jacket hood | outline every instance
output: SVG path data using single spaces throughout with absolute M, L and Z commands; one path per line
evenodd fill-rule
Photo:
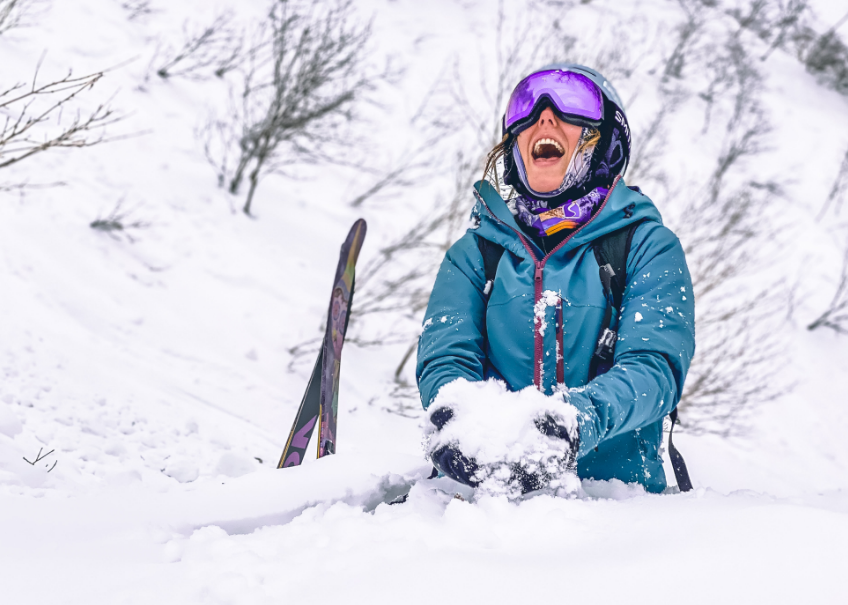
M 634 222 L 649 220 L 662 224 L 662 218 L 654 203 L 637 188 L 628 188 L 622 177 L 617 177 L 601 207 L 589 221 L 578 229 L 562 246 L 559 251 L 564 252 L 587 244 L 600 237 Z M 522 239 L 532 248 L 537 260 L 541 260 L 543 254 L 530 239 L 524 235 L 506 203 L 489 181 L 483 180 L 474 185 L 476 203 L 471 215 L 472 225 L 477 225 L 476 230 L 477 235 L 502 246 L 517 256 L 526 259 L 529 254 Z

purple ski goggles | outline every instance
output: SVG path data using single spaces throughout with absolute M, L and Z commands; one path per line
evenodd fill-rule
M 551 107 L 560 118 L 570 123 L 594 128 L 598 127 L 603 119 L 603 96 L 598 87 L 587 77 L 578 73 L 554 69 L 533 73 L 522 80 L 512 92 L 503 119 L 503 130 L 515 135 L 537 121 L 545 105 L 542 100 L 547 99 Z

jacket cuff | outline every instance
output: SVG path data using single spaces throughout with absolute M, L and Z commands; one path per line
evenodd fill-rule
M 580 441 L 577 455 L 578 459 L 582 458 L 593 450 L 599 443 L 598 418 L 591 400 L 584 390 L 580 389 L 569 389 L 566 401 L 575 407 L 578 411 L 577 419 L 580 430 Z

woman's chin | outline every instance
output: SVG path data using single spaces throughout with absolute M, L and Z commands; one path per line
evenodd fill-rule
M 533 190 L 540 193 L 550 193 L 560 187 L 564 178 L 564 174 L 557 177 L 533 179 L 534 178 L 528 178 L 528 183 Z
M 554 191 L 559 188 L 565 176 L 567 165 L 561 158 L 534 158 L 532 165 L 529 169 L 527 175 L 528 183 L 533 190 L 542 193 Z

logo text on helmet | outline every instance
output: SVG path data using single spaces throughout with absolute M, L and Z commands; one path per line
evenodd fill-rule
M 615 116 L 615 120 L 621 124 L 623 128 L 628 141 L 629 146 L 631 142 L 631 136 L 628 123 L 623 116 L 620 111 L 616 110 Z

